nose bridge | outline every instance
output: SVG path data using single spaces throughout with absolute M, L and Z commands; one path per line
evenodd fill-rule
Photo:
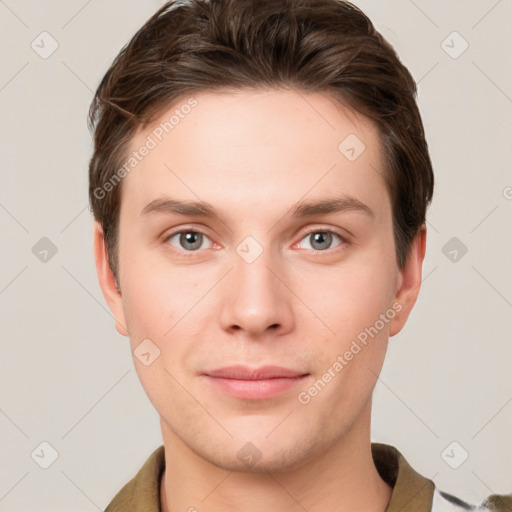
M 229 328 L 234 326 L 254 333 L 261 332 L 273 325 L 283 326 L 289 322 L 291 313 L 286 295 L 286 288 L 276 276 L 279 272 L 280 265 L 270 247 L 265 247 L 253 237 L 248 236 L 240 243 L 233 254 L 233 269 L 226 284 L 228 288 L 222 311 L 222 320 L 225 328 Z
M 258 294 L 272 292 L 271 295 L 275 295 L 275 290 L 271 290 L 276 286 L 274 274 L 270 270 L 276 263 L 275 258 L 272 257 L 270 248 L 264 248 L 260 245 L 256 246 L 254 242 L 248 241 L 243 241 L 237 248 L 235 260 L 234 276 L 238 283 L 243 289 L 245 297 L 252 290 Z

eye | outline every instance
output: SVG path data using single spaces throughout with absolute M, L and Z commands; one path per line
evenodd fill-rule
M 190 229 L 188 230 L 183 230 L 172 233 L 165 238 L 164 242 L 180 252 L 198 252 L 199 249 L 204 249 L 209 248 L 204 246 L 205 240 L 210 240 L 207 235 L 199 231 Z M 336 246 L 348 245 L 348 240 L 340 234 L 330 230 L 322 230 L 317 229 L 309 231 L 302 239 L 310 241 L 310 247 L 304 247 L 315 251 L 325 252 L 332 248 L 333 236 L 337 238 L 341 242 Z
M 169 235 L 164 241 L 172 246 L 182 252 L 197 252 L 198 249 L 204 248 L 203 243 L 208 237 L 203 233 L 199 231 L 193 230 L 182 230 Z M 177 237 L 178 237 L 176 242 L 178 246 L 174 245 L 171 241 Z
M 317 251 L 322 251 L 324 252 L 331 247 L 333 239 L 333 236 L 338 238 L 342 242 L 338 246 L 345 244 L 348 244 L 348 241 L 341 235 L 329 230 L 320 230 L 316 229 L 308 232 L 302 240 L 309 240 L 311 243 L 311 249 Z M 306 249 L 310 249 L 307 246 Z

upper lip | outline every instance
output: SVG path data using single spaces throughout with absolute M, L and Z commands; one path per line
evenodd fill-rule
M 308 374 L 306 373 L 282 367 L 270 365 L 257 368 L 252 368 L 241 365 L 237 365 L 211 370 L 205 374 L 212 377 L 238 379 L 243 380 L 256 380 L 282 377 L 283 378 L 289 378 L 302 376 Z

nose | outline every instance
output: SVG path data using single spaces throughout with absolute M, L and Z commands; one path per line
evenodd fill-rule
M 281 334 L 293 328 L 293 318 L 292 301 L 294 296 L 286 284 L 286 272 L 276 259 L 271 256 L 270 251 L 264 251 L 253 261 L 244 258 L 237 253 L 233 255 L 233 267 L 222 285 L 221 311 L 220 318 L 223 329 L 233 331 L 244 331 L 248 336 L 255 337 L 260 336 L 268 331 L 274 331 Z

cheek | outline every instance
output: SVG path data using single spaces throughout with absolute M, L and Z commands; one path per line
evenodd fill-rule
M 170 273 L 159 272 L 159 268 L 149 264 L 138 264 L 136 259 L 132 259 L 130 262 L 126 262 L 122 284 L 123 305 L 126 319 L 131 337 L 150 337 L 161 338 L 172 326 L 175 322 L 175 317 L 183 294 L 184 286 L 175 280 Z
M 391 291 L 391 270 L 375 270 L 375 266 L 354 264 L 341 267 L 337 270 L 331 268 L 320 274 L 310 275 L 307 281 L 302 281 L 299 296 L 308 298 L 304 302 L 313 313 L 320 319 L 322 324 L 332 336 L 342 343 L 349 341 L 366 327 L 373 325 L 380 315 L 389 308 L 392 296 Z
M 327 383 L 323 400 L 338 404 L 340 419 L 347 412 L 360 408 L 370 397 L 385 356 L 390 323 L 395 311 L 390 309 L 389 277 L 383 272 L 375 272 L 371 266 L 354 266 L 332 274 L 324 293 L 315 295 L 316 304 L 322 304 L 322 313 L 317 314 L 332 331 L 328 333 L 320 349 L 319 360 L 320 380 Z M 380 317 L 390 311 L 385 320 Z

